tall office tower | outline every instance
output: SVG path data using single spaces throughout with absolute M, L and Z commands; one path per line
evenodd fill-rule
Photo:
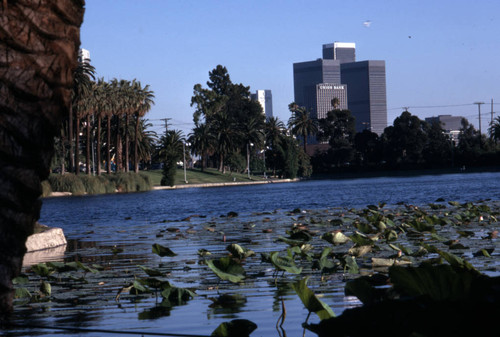
M 341 64 L 341 83 L 347 84 L 349 90 L 347 94 L 348 104 L 349 109 L 356 120 L 356 131 L 359 132 L 368 129 L 380 135 L 387 126 L 386 78 L 385 61 L 376 61 L 370 60 L 365 61 Z
M 355 53 L 355 43 L 335 42 L 330 44 L 323 44 L 323 59 L 330 59 L 337 60 L 341 63 L 356 62 Z
M 86 63 L 90 63 L 90 53 L 88 50 L 81 48 L 80 50 L 79 48 L 78 61 L 81 63 L 85 62 Z
M 314 99 L 306 97 L 310 94 L 317 84 L 323 83 L 336 84 L 341 84 L 340 67 L 340 63 L 338 60 L 326 59 L 319 59 L 315 61 L 302 62 L 293 64 L 294 84 L 294 101 L 300 106 L 304 106 L 307 108 L 312 108 L 305 103 L 310 102 Z
M 273 117 L 272 99 L 272 95 L 271 90 L 256 90 L 256 94 L 251 94 L 251 99 L 257 101 L 261 104 L 263 111 L 264 115 L 265 115 L 267 120 Z
M 310 108 L 315 118 L 321 119 L 326 118 L 329 111 L 333 110 L 332 101 L 336 97 L 339 101 L 339 106 L 336 108 L 343 109 L 348 109 L 347 94 L 347 86 L 342 84 L 321 83 L 314 86 L 310 86 L 306 91 L 306 99 L 305 106 Z

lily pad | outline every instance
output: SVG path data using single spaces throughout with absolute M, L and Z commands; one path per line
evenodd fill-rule
M 237 336 L 246 337 L 250 335 L 256 328 L 257 330 L 257 325 L 251 321 L 244 319 L 236 319 L 229 322 L 225 322 L 221 324 L 212 332 L 211 336 L 222 337 L 230 337 Z
M 237 262 L 233 259 L 229 257 L 223 257 L 217 260 L 206 260 L 207 265 L 219 278 L 223 280 L 227 280 L 234 283 L 238 283 L 245 279 L 245 272 L 242 266 Z
M 301 280 L 297 282 L 291 284 L 291 286 L 297 294 L 308 311 L 316 313 L 321 320 L 330 318 L 335 316 L 333 310 L 326 304 L 316 297 L 313 291 L 310 290 L 307 286 L 307 282 L 309 277 L 306 277 Z
M 255 252 L 246 248 L 243 247 L 237 244 L 232 244 L 226 247 L 226 249 L 235 257 L 239 259 L 244 259 L 251 256 L 255 255 Z
M 271 252 L 270 254 L 270 258 L 271 262 L 276 269 L 279 270 L 284 271 L 295 274 L 299 274 L 302 272 L 302 268 L 298 268 L 295 263 L 293 259 L 289 256 L 281 256 L 280 257 L 279 252 Z
M 156 254 L 161 257 L 167 256 L 168 257 L 173 257 L 177 255 L 177 254 L 167 247 L 163 246 L 159 244 L 153 244 L 152 247 L 152 252 Z

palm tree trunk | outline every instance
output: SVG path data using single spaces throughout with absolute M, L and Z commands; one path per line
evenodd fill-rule
M 75 125 L 76 123 L 75 142 L 76 147 L 75 152 L 75 174 L 78 175 L 80 170 L 79 159 L 80 138 L 80 119 L 78 115 L 76 117 Z
M 41 0 L 36 2 L 30 1 L 0 1 L 0 78 L 1 88 L 0 111 L 0 132 L 2 140 L 0 144 L 0 223 L 0 322 L 5 322 L 8 315 L 12 310 L 13 290 L 12 279 L 20 274 L 24 255 L 26 251 L 25 243 L 28 236 L 33 233 L 34 225 L 39 218 L 41 206 L 41 182 L 48 177 L 52 157 L 54 153 L 54 138 L 59 134 L 62 121 L 68 114 L 71 103 L 71 90 L 73 79 L 73 71 L 77 66 L 77 55 L 79 44 L 79 28 L 83 19 L 83 1 L 57 1 Z
M 74 152 L 73 133 L 74 129 L 73 124 L 73 118 L 74 120 L 72 105 L 70 107 L 68 121 L 68 132 L 69 152 L 69 172 L 74 172 L 75 165 L 74 164 Z
M 87 113 L 86 118 L 86 165 L 87 175 L 90 175 L 91 173 L 90 161 L 91 155 L 91 147 L 90 149 L 91 141 L 91 134 L 90 117 L 90 113 Z
M 107 173 L 110 174 L 111 172 L 111 121 L 112 115 L 108 115 L 107 118 Z
M 138 144 L 139 126 L 140 118 L 139 113 L 136 113 L 135 133 L 134 136 L 135 137 L 134 142 L 134 171 L 135 173 L 139 173 L 139 167 L 138 148 Z
M 125 126 L 124 130 L 125 132 L 125 145 L 124 143 L 125 157 L 124 166 L 125 172 L 129 172 L 130 161 L 129 158 L 129 129 L 130 117 L 128 113 L 126 114 L 125 115 Z
M 101 144 L 100 140 L 101 132 L 101 124 L 102 120 L 101 113 L 99 113 L 97 117 L 97 127 L 96 146 L 96 153 L 97 171 L 97 175 L 100 176 L 101 174 Z
M 120 125 L 121 117 L 118 115 L 116 116 L 117 122 L 116 144 L 115 161 L 116 159 L 116 172 L 122 172 L 122 157 L 123 153 L 122 148 L 122 143 L 120 129 Z
M 304 151 L 306 155 L 307 153 L 307 135 L 302 136 L 304 137 Z

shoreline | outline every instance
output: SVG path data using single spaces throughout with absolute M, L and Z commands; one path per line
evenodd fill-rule
M 153 186 L 152 190 L 178 189 L 191 188 L 199 188 L 222 187 L 235 186 L 252 185 L 263 184 L 284 183 L 295 182 L 300 181 L 299 177 L 294 179 L 283 179 L 275 180 L 271 179 L 267 180 L 252 181 L 240 182 L 229 182 L 211 183 L 195 184 L 191 184 L 168 186 Z
M 302 181 L 298 178 L 293 179 L 272 179 L 255 181 L 231 182 L 210 183 L 196 184 L 191 184 L 168 186 L 153 186 L 150 191 L 163 190 L 170 190 L 192 188 L 201 188 L 224 187 L 238 186 L 251 185 L 266 184 L 283 183 L 288 183 Z M 51 194 L 42 198 L 58 197 L 70 196 L 74 195 L 70 192 L 52 192 Z M 123 193 L 118 191 L 114 193 Z M 88 195 L 87 193 L 83 195 Z

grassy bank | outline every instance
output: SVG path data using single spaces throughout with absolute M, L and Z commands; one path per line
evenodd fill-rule
M 198 169 L 188 169 L 186 172 L 187 185 L 219 183 L 234 182 L 244 182 L 265 180 L 261 175 L 257 176 L 251 175 L 249 179 L 247 174 L 242 174 L 233 172 L 224 174 L 214 169 L 206 169 L 202 172 Z M 152 171 L 144 171 L 141 173 L 148 176 L 153 186 L 160 186 L 162 175 L 162 170 L 154 170 Z M 184 173 L 183 169 L 178 169 L 175 178 L 174 185 L 186 185 L 184 178 Z
M 152 171 L 142 171 L 138 174 L 133 173 L 103 174 L 100 176 L 89 176 L 85 174 L 81 174 L 77 176 L 73 174 L 54 174 L 50 175 L 49 179 L 42 183 L 44 197 L 49 196 L 54 192 L 68 192 L 73 195 L 96 194 L 102 194 L 120 192 L 137 192 L 150 190 L 155 186 L 159 186 L 162 178 L 162 170 L 154 170 Z M 178 169 L 176 173 L 174 184 L 179 186 L 203 184 L 215 184 L 231 182 L 247 182 L 264 180 L 262 176 L 257 176 L 251 175 L 249 179 L 247 174 L 241 174 L 232 172 L 224 174 L 214 169 L 207 169 L 203 172 L 198 169 L 191 169 L 186 171 L 187 185 L 184 179 L 184 170 Z

